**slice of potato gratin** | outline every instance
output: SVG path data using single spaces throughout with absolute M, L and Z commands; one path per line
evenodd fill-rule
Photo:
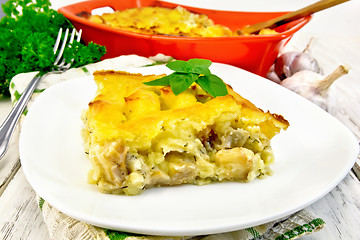
M 132 74 L 124 72 L 106 71 L 98 71 L 93 74 L 98 87 L 96 96 L 90 103 L 82 117 L 85 124 L 82 132 L 86 147 L 86 151 L 92 164 L 93 169 L 89 171 L 88 181 L 97 185 L 101 192 L 118 194 L 135 195 L 141 193 L 144 189 L 153 187 L 184 184 L 188 183 L 201 185 L 216 181 L 233 181 L 248 182 L 257 177 L 272 173 L 269 167 L 274 158 L 270 143 L 271 138 L 282 130 L 287 128 L 289 124 L 282 116 L 263 111 L 236 93 L 228 86 L 229 95 L 214 98 L 195 84 L 175 97 L 170 87 L 150 86 L 142 84 L 163 76 L 151 75 Z

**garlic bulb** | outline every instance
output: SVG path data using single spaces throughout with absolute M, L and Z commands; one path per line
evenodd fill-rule
M 301 52 L 297 52 L 293 51 L 282 54 L 277 58 L 274 64 L 274 70 L 278 77 L 282 80 L 289 77 L 298 72 L 304 70 L 309 70 L 313 72 L 320 73 L 321 75 L 322 71 L 317 61 L 310 53 L 310 48 L 314 40 L 315 39 L 311 39 L 306 48 Z
M 281 85 L 308 99 L 330 113 L 335 114 L 337 102 L 336 89 L 332 84 L 340 77 L 348 73 L 350 67 L 346 66 L 340 65 L 334 72 L 329 75 L 325 77 L 318 73 L 307 70 L 303 70 L 298 72 L 291 76 L 281 81 L 280 86 Z
M 309 54 L 305 52 L 287 52 L 283 54 L 275 61 L 275 71 L 278 76 L 280 79 L 284 79 L 291 76 L 296 73 L 303 70 L 307 70 L 318 73 L 321 73 L 322 70 L 319 66 L 318 62 Z

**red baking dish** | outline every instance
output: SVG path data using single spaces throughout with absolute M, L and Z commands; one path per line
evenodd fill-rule
M 311 16 L 305 17 L 280 26 L 275 29 L 279 34 L 267 35 L 235 36 L 229 37 L 189 37 L 154 35 L 149 35 L 131 32 L 113 28 L 102 24 L 93 23 L 79 16 L 84 12 L 91 13 L 92 10 L 104 7 L 110 7 L 114 10 L 123 10 L 129 8 L 152 6 L 157 6 L 173 8 L 179 5 L 156 0 L 94 0 L 90 1 L 85 1 L 60 8 L 58 11 L 68 18 L 77 29 L 82 29 L 83 33 L 82 37 L 85 42 L 94 42 L 107 47 L 107 53 L 103 58 L 112 58 L 120 55 L 135 54 L 146 57 L 153 56 L 160 53 L 174 57 L 175 59 L 186 60 L 193 58 L 199 58 L 208 59 L 214 62 L 225 63 L 239 67 L 264 77 L 275 60 L 280 50 L 298 30 L 311 20 Z M 205 14 L 217 24 L 221 24 L 226 26 L 233 30 L 240 29 L 244 26 L 254 23 L 272 19 L 287 12 L 252 12 L 222 11 L 190 7 L 178 4 L 181 6 L 194 13 Z

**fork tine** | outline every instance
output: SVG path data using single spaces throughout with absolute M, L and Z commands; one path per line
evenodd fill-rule
M 61 38 L 62 32 L 62 28 L 60 28 L 58 33 L 56 41 L 54 45 L 53 50 L 54 54 L 55 54 L 59 46 L 59 45 Z
M 65 34 L 62 45 L 61 46 L 60 50 L 54 63 L 54 65 L 57 65 L 62 56 L 63 53 L 65 48 L 69 32 L 69 29 L 66 29 Z
M 69 43 L 70 45 L 73 41 L 75 36 L 76 31 L 75 27 L 72 31 Z
M 80 42 L 82 33 L 82 29 L 80 29 L 78 33 L 77 40 L 77 42 Z

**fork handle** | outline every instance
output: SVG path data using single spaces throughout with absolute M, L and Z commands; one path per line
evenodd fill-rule
M 0 127 L 0 159 L 3 158 L 8 148 L 10 140 L 18 121 L 24 110 L 30 98 L 41 79 L 44 75 L 43 73 L 39 73 L 35 75 L 35 76 L 30 82 L 27 86 L 17 102 L 3 123 Z

